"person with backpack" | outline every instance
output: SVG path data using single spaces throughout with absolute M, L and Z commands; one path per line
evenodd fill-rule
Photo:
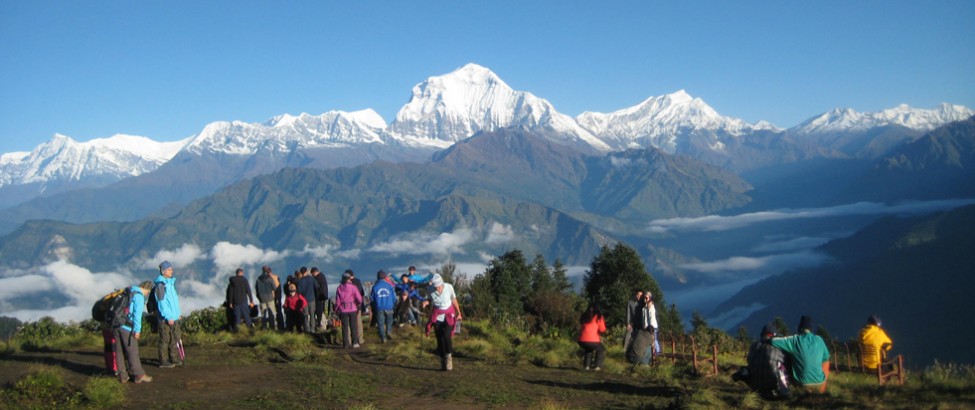
M 234 319 L 230 325 L 232 332 L 237 332 L 239 323 L 243 320 L 247 327 L 252 329 L 253 325 L 251 315 L 251 309 L 254 305 L 250 286 L 245 276 L 242 267 L 235 270 L 235 276 L 230 278 L 230 287 L 228 291 L 228 300 L 229 306 L 234 313 Z
M 184 359 L 181 340 L 180 323 L 181 312 L 174 274 L 173 267 L 167 260 L 159 265 L 160 275 L 155 279 L 152 291 L 156 306 L 156 313 L 160 337 L 158 346 L 159 368 L 171 368 L 184 363 Z
M 355 323 L 358 319 L 359 312 L 363 299 L 358 289 L 352 282 L 353 274 L 351 270 L 346 270 L 342 278 L 342 283 L 338 286 L 335 297 L 336 309 L 339 313 L 342 325 L 343 343 L 343 347 L 348 347 L 357 348 L 360 346 L 359 339 L 360 339 L 359 328 Z
M 123 289 L 118 289 L 104 296 L 96 301 L 92 308 L 92 319 L 98 323 L 103 337 L 103 352 L 106 369 L 106 372 L 111 374 L 116 378 L 118 375 L 117 364 L 114 347 L 115 341 L 113 329 L 106 321 L 106 314 L 114 298 L 127 291 L 124 287 Z
M 276 297 L 277 292 L 280 285 L 278 277 L 272 273 L 271 268 L 266 265 L 262 267 L 262 274 L 255 280 L 255 288 L 259 302 L 259 307 L 261 314 L 261 324 L 263 329 L 268 329 L 272 330 L 276 328 L 275 323 L 275 312 L 280 309 L 281 302 Z
M 113 328 L 115 357 L 118 364 L 118 376 L 121 383 L 128 383 L 130 379 L 136 383 L 144 383 L 151 382 L 153 378 L 146 374 L 141 364 L 139 349 L 139 341 L 141 337 L 142 319 L 146 304 L 146 299 L 152 287 L 152 282 L 144 281 L 140 285 L 129 288 L 126 293 L 116 296 L 108 315 L 113 319 L 108 319 L 114 323 L 109 323 Z
M 389 278 L 387 273 L 380 269 L 377 273 L 377 281 L 373 286 L 371 292 L 373 315 L 376 319 L 378 331 L 381 343 L 385 343 L 391 337 L 390 333 L 393 325 L 394 316 L 393 311 L 396 301 L 394 284 Z

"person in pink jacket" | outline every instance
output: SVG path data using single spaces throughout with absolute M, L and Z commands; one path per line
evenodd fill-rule
M 359 348 L 359 333 L 355 322 L 357 319 L 357 314 L 363 301 L 362 296 L 357 288 L 351 281 L 353 274 L 351 270 L 346 270 L 343 275 L 341 284 L 337 287 L 335 298 L 335 305 L 340 317 L 342 323 L 343 341 L 343 347 L 348 347 Z

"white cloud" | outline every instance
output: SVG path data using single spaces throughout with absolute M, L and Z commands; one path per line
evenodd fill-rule
M 961 199 L 957 200 L 917 201 L 904 202 L 889 205 L 884 203 L 863 202 L 823 208 L 797 209 L 787 209 L 749 213 L 731 216 L 723 216 L 711 215 L 693 218 L 678 218 L 662 219 L 651 221 L 647 229 L 650 233 L 662 233 L 668 231 L 721 231 L 735 229 L 759 223 L 784 220 L 819 218 L 852 215 L 883 215 L 888 214 L 899 215 L 922 214 L 951 209 L 975 203 L 975 199 Z
M 23 276 L 12 277 L 0 279 L 0 300 L 6 300 L 22 296 L 36 293 L 49 291 L 53 288 L 53 284 L 48 276 L 33 274 L 27 274 Z
M 448 256 L 452 254 L 464 254 L 463 246 L 473 241 L 476 235 L 468 228 L 461 228 L 449 233 L 435 233 L 423 232 L 406 234 L 397 236 L 386 242 L 377 243 L 368 249 L 369 252 L 397 255 L 405 254 L 410 255 L 425 255 Z
M 198 260 L 206 257 L 205 253 L 195 244 L 183 244 L 180 248 L 173 250 L 160 250 L 151 258 L 135 265 L 147 269 L 158 269 L 158 265 L 164 261 L 168 261 L 177 268 L 188 266 Z
M 484 242 L 489 245 L 496 245 L 510 242 L 517 238 L 512 226 L 501 224 L 495 221 L 489 228 Z
M 234 244 L 227 242 L 219 242 L 211 249 L 210 254 L 215 266 L 218 276 L 221 276 L 225 271 L 228 275 L 239 267 L 250 266 L 258 266 L 279 261 L 289 256 L 290 252 L 288 251 L 281 252 L 272 250 L 265 250 L 252 245 L 246 245 Z
M 715 261 L 684 264 L 680 266 L 687 270 L 713 274 L 717 274 L 747 271 L 751 275 L 760 273 L 769 274 L 798 268 L 818 266 L 830 259 L 825 255 L 809 251 L 803 251 L 792 253 L 778 254 L 759 257 L 751 257 L 737 256 Z

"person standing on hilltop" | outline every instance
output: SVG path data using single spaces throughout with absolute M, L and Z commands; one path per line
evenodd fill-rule
M 581 329 L 578 343 L 584 351 L 584 370 L 593 370 L 597 371 L 601 370 L 606 354 L 606 350 L 604 346 L 601 342 L 600 334 L 604 333 L 607 331 L 604 317 L 599 306 L 598 302 L 591 302 L 580 318 Z
M 372 309 L 373 315 L 376 319 L 378 331 L 381 343 L 385 343 L 391 337 L 390 333 L 393 325 L 393 311 L 396 302 L 395 291 L 395 287 L 385 271 L 379 270 L 377 273 L 377 280 L 371 291 Z
M 358 290 L 352 282 L 353 274 L 351 270 L 346 270 L 342 277 L 342 281 L 336 291 L 335 299 L 336 309 L 341 317 L 343 340 L 343 347 L 359 348 L 359 340 L 359 329 L 354 322 L 358 319 L 359 310 L 363 300 L 361 295 Z
M 275 313 L 281 309 L 281 303 L 279 295 L 280 282 L 277 276 L 273 274 L 270 267 L 266 265 L 262 267 L 262 274 L 255 280 L 255 289 L 259 303 L 259 307 L 262 319 L 261 327 L 264 329 L 273 330 L 276 328 L 275 323 Z
M 310 271 L 312 276 L 317 284 L 316 290 L 315 315 L 314 325 L 320 330 L 326 330 L 325 312 L 328 306 L 329 301 L 328 294 L 329 292 L 327 280 L 324 274 L 321 273 L 318 267 L 312 267 Z
M 118 376 L 121 383 L 128 383 L 130 374 L 134 383 L 142 383 L 151 382 L 153 378 L 146 374 L 141 364 L 139 348 L 139 341 L 141 337 L 142 319 L 146 304 L 146 300 L 153 286 L 151 281 L 145 281 L 137 286 L 132 286 L 128 291 L 132 293 L 128 308 L 128 313 L 125 323 L 113 329 L 114 339 L 114 351 L 118 368 Z
M 640 308 L 641 308 L 640 304 L 643 295 L 643 291 L 637 288 L 634 292 L 634 298 L 627 302 L 626 311 L 626 332 L 624 335 L 624 342 L 623 351 L 627 353 L 635 333 L 635 329 L 639 329 Z M 637 322 L 637 326 L 633 325 Z
M 302 295 L 307 301 L 307 305 L 303 312 L 305 321 L 302 325 L 304 333 L 312 333 L 316 331 L 314 324 L 315 318 L 316 294 L 318 291 L 318 283 L 309 273 L 307 267 L 302 266 L 299 270 L 297 281 L 297 285 L 298 293 Z
M 863 346 L 863 354 L 861 360 L 861 364 L 864 369 L 875 370 L 881 365 L 886 357 L 886 352 L 892 348 L 892 340 L 881 327 L 881 321 L 876 315 L 870 315 L 867 320 L 867 324 L 861 330 L 859 337 L 860 341 Z
M 808 392 L 825 392 L 828 375 L 829 361 L 829 352 L 825 343 L 822 338 L 812 332 L 812 319 L 804 314 L 801 318 L 797 334 L 786 337 L 779 337 L 771 339 L 771 345 L 783 351 L 791 357 L 791 371 L 793 380 L 801 386 Z
M 183 364 L 183 359 L 181 341 L 180 322 L 181 312 L 174 273 L 172 265 L 167 260 L 159 265 L 160 274 L 154 281 L 153 293 L 157 304 L 157 318 L 159 325 L 159 336 L 158 352 L 160 368 L 170 368 Z
M 429 299 L 432 306 L 431 316 L 426 327 L 426 335 L 430 332 L 431 328 L 434 330 L 437 342 L 437 350 L 441 360 L 441 371 L 453 371 L 452 356 L 452 338 L 456 323 L 462 319 L 460 307 L 452 284 L 446 284 L 440 274 L 434 274 L 430 281 L 431 290 L 429 295 Z
M 244 275 L 244 271 L 241 267 L 235 270 L 235 276 L 231 277 L 228 294 L 229 298 L 229 306 L 234 313 L 234 319 L 231 325 L 231 330 L 237 333 L 239 323 L 243 320 L 248 329 L 253 327 L 251 315 L 251 309 L 254 305 L 253 298 L 249 283 Z

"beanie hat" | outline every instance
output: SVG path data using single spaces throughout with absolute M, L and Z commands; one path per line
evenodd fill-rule
M 377 280 L 381 280 L 386 279 L 388 275 L 385 271 L 381 270 L 380 269 L 377 273 Z
M 434 274 L 434 275 L 430 282 L 433 287 L 438 287 L 444 284 L 444 280 L 440 274 Z
M 763 338 L 767 335 L 774 335 L 775 333 L 775 327 L 770 324 L 765 324 L 762 329 L 760 335 L 761 338 Z
M 868 318 L 867 323 L 875 325 L 879 327 L 881 326 L 881 322 L 880 318 L 874 315 L 870 315 Z
M 159 268 L 160 272 L 164 271 L 168 269 L 172 268 L 171 262 L 165 261 L 161 263 L 160 262 Z
M 800 320 L 798 330 L 801 334 L 802 331 L 807 330 L 812 331 L 813 323 L 812 318 L 809 316 L 803 315 Z

